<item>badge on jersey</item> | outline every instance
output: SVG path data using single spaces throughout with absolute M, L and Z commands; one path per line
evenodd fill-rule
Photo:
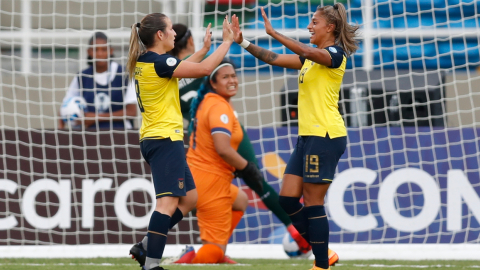
M 333 47 L 329 47 L 329 50 L 333 53 L 337 53 L 337 49 Z
M 226 114 L 222 114 L 220 117 L 220 120 L 225 124 L 227 124 L 229 121 L 229 119 L 227 115 Z
M 174 58 L 172 57 L 168 57 L 170 58 L 167 58 L 166 63 L 168 66 L 174 66 L 177 62 L 178 61 Z

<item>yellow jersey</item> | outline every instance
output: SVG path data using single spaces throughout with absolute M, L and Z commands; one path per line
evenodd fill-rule
M 178 79 L 172 77 L 173 73 L 182 61 L 168 54 L 164 54 L 160 55 L 154 52 L 148 51 L 139 57 L 135 69 L 135 84 L 137 100 L 142 116 L 142 122 L 140 130 L 140 140 L 169 138 L 173 141 L 183 140 L 183 120 L 180 105 Z
M 319 64 L 307 59 L 300 57 L 303 64 L 298 80 L 299 85 L 298 104 L 298 108 L 299 136 L 315 136 L 326 137 L 327 132 L 330 138 L 334 138 L 347 136 L 346 127 L 338 109 L 339 93 L 342 80 L 345 72 L 346 62 L 346 57 L 342 48 L 338 46 L 330 46 L 324 49 L 330 54 L 333 64 L 329 67 Z

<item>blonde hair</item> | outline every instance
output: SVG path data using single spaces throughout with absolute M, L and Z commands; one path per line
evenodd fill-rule
M 358 41 L 354 39 L 357 35 L 358 25 L 350 25 L 347 21 L 347 14 L 344 5 L 340 3 L 337 3 L 332 6 L 323 6 L 325 7 L 318 6 L 316 10 L 320 12 L 320 15 L 326 19 L 327 23 L 335 25 L 335 29 L 334 33 L 335 37 L 335 44 L 341 46 L 348 57 L 355 52 L 358 48 Z
M 153 46 L 155 42 L 155 34 L 159 31 L 165 32 L 167 25 L 166 20 L 167 16 L 161 13 L 153 13 L 146 16 L 142 19 L 140 23 L 136 23 L 131 26 L 131 32 L 129 50 L 127 65 L 126 65 L 129 76 L 129 78 L 133 78 L 137 61 L 140 56 L 145 53 L 147 49 Z

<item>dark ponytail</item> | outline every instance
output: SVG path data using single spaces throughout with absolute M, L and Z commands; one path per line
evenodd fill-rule
M 174 24 L 172 27 L 176 34 L 174 42 L 174 47 L 171 51 L 167 52 L 169 54 L 173 56 L 178 57 L 180 52 L 186 48 L 188 44 L 188 40 L 192 37 L 192 33 L 191 32 L 186 25 L 182 24 Z
M 359 28 L 358 24 L 354 26 L 348 23 L 346 10 L 344 5 L 340 3 L 337 3 L 332 6 L 326 6 L 324 7 L 318 6 L 317 11 L 320 11 L 322 16 L 326 19 L 327 23 L 335 25 L 335 43 L 342 47 L 347 56 L 349 56 L 355 52 L 358 48 L 358 42 L 355 38 L 357 34 L 356 32 Z

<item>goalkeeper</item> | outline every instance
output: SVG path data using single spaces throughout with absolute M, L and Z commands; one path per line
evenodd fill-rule
M 236 16 L 232 16 L 232 28 L 235 34 L 235 41 L 257 58 L 269 64 L 287 68 L 301 70 L 298 81 L 299 85 L 298 115 L 299 119 L 298 141 L 288 163 L 283 179 L 279 203 L 292 219 L 294 225 L 310 243 L 315 257 L 315 261 L 312 269 L 330 269 L 328 245 L 329 235 L 329 225 L 324 207 L 324 198 L 331 183 L 339 160 L 346 148 L 347 142 L 347 130 L 338 109 L 339 94 L 342 80 L 345 72 L 347 57 L 354 53 L 358 47 L 355 38 L 358 27 L 348 24 L 345 7 L 341 3 L 337 3 L 332 6 L 318 7 L 307 27 L 311 35 L 310 42 L 316 47 L 311 47 L 300 42 L 287 37 L 274 30 L 262 7 L 261 12 L 264 20 L 266 33 L 281 43 L 296 54 L 278 54 L 252 44 L 244 39 Z M 300 203 L 300 199 L 303 194 L 305 207 Z
M 256 192 L 268 209 L 272 211 L 287 228 L 292 237 L 297 243 L 302 250 L 306 253 L 311 249 L 310 245 L 298 233 L 288 216 L 278 203 L 279 198 L 277 193 L 265 180 L 262 175 L 261 182 L 244 175 L 243 179 L 249 188 Z M 190 30 L 184 24 L 174 24 L 173 28 L 177 34 L 175 38 L 175 48 L 168 53 L 180 59 L 184 59 L 195 53 L 195 47 L 193 38 Z M 179 82 L 181 111 L 187 126 L 190 119 L 190 106 L 193 100 L 197 95 L 197 91 L 202 84 L 204 78 L 196 79 L 183 79 Z M 243 138 L 238 147 L 237 152 L 246 160 L 259 168 L 258 162 L 255 156 L 254 150 L 250 140 L 243 126 L 239 124 L 243 133 Z
M 247 176 L 255 181 L 257 189 L 262 190 L 262 178 L 261 173 L 255 164 L 247 161 L 237 153 L 238 147 L 243 138 L 243 132 L 239 122 L 229 101 L 238 91 L 238 81 L 235 70 L 232 64 L 224 60 L 212 72 L 198 91 L 198 95 L 191 105 L 191 115 L 192 121 L 190 129 L 192 133 L 190 137 L 189 150 L 187 154 L 187 162 L 194 178 L 198 194 L 198 199 L 196 207 L 199 228 L 203 245 L 196 254 L 193 248 L 188 248 L 175 263 L 214 263 L 233 262 L 225 258 L 226 245 L 234 229 L 242 217 L 248 205 L 248 196 L 236 186 L 231 183 L 234 177 L 233 172 L 237 172 L 242 177 Z

